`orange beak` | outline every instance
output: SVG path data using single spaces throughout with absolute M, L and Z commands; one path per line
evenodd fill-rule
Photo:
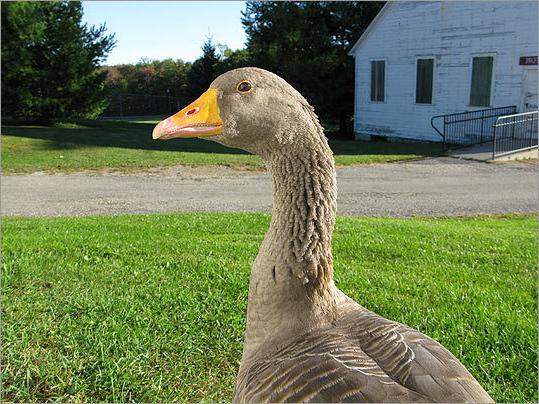
M 197 99 L 174 115 L 160 122 L 154 129 L 152 135 L 153 139 L 160 139 L 185 138 L 205 136 L 210 136 L 222 134 L 222 122 L 217 101 L 218 90 L 210 88 Z

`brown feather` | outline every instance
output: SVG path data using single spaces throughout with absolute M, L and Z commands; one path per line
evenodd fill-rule
M 357 305 L 355 310 L 341 318 L 332 326 L 307 333 L 276 348 L 264 358 L 252 362 L 238 376 L 234 398 L 235 402 L 454 402 L 492 402 L 492 400 L 472 376 L 448 350 L 427 336 L 406 326 L 383 318 Z

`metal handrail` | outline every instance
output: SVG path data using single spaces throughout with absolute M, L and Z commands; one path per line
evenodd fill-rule
M 442 138 L 444 151 L 447 143 L 467 145 L 466 144 L 482 143 L 489 140 L 491 137 L 492 124 L 488 121 L 499 116 L 504 113 L 508 113 L 516 112 L 516 105 L 510 106 L 473 110 L 433 116 L 430 121 L 431 126 Z M 435 120 L 443 118 L 443 129 L 436 126 Z M 471 138 L 466 135 L 467 131 Z M 477 124 L 472 123 L 479 121 Z
M 494 133 L 493 134 L 492 159 L 520 151 L 529 150 L 538 147 L 539 140 L 537 127 L 538 117 L 538 111 L 527 112 L 501 116 L 497 118 L 496 122 L 493 126 Z M 498 145 L 502 140 L 506 143 L 499 148 L 506 148 L 501 152 L 497 153 Z M 503 133 L 505 133 L 507 128 L 511 128 L 511 136 L 503 137 Z M 499 128 L 503 129 L 502 136 L 499 136 Z M 518 136 L 523 133 L 526 136 Z M 524 130 L 519 132 L 520 128 Z M 528 127 L 523 127 L 525 125 Z M 516 127 L 516 136 L 515 134 Z
M 484 112 L 497 110 L 502 109 L 512 108 L 512 107 L 516 108 L 516 106 L 514 105 L 511 105 L 507 106 L 491 108 L 487 108 L 469 111 L 464 111 L 447 114 L 445 114 L 434 116 L 437 117 L 449 117 L 457 115 L 475 113 L 480 113 Z
M 431 119 L 430 123 L 432 127 L 442 138 L 443 145 L 443 149 L 445 149 L 445 133 L 440 132 L 440 130 L 435 126 L 434 121 L 434 120 L 445 116 L 443 115 L 439 115 L 437 116 L 433 116 Z M 445 127 L 445 119 L 444 121 L 444 129 Z
M 538 113 L 538 111 L 533 111 L 529 112 L 517 113 L 515 114 L 505 115 L 498 117 L 497 121 L 502 119 L 504 119 L 516 117 L 525 117 L 529 115 L 537 115 Z M 496 123 L 497 124 L 499 122 L 496 122 Z
M 444 115 L 439 115 L 431 118 L 431 125 L 439 135 L 443 138 L 444 136 L 443 132 L 442 132 L 435 126 L 434 121 L 436 119 L 444 117 Z

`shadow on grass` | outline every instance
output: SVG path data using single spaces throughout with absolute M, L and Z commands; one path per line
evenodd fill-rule
M 200 139 L 176 139 L 165 141 L 156 141 L 152 139 L 151 134 L 155 123 L 103 120 L 94 120 L 90 121 L 79 121 L 75 123 L 60 123 L 50 126 L 38 126 L 17 124 L 10 122 L 2 126 L 2 134 L 12 136 L 44 140 L 49 141 L 42 146 L 51 150 L 62 150 L 86 147 L 113 147 L 145 150 L 229 154 L 250 154 L 238 149 L 228 148 L 217 143 Z M 329 143 L 335 155 L 414 155 L 431 156 L 440 154 L 442 150 L 440 144 L 418 142 L 402 143 L 398 142 L 339 140 L 330 139 Z
M 390 155 L 431 156 L 441 155 L 443 151 L 442 145 L 438 143 L 416 142 L 398 142 L 376 141 L 352 140 L 334 140 L 330 139 L 329 143 L 334 155 L 353 155 L 357 156 L 364 155 Z
M 241 150 L 228 148 L 219 144 L 201 139 L 176 139 L 165 141 L 157 141 L 152 139 L 152 130 L 156 124 L 121 121 L 81 121 L 74 124 L 56 124 L 51 126 L 7 125 L 2 125 L 2 134 L 12 136 L 45 140 L 49 141 L 42 147 L 53 150 L 61 150 L 85 147 L 112 147 L 160 151 L 174 151 L 208 153 L 235 154 L 249 154 Z

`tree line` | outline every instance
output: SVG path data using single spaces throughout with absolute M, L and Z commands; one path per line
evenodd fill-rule
M 164 96 L 169 96 L 189 100 L 200 95 L 207 87 L 215 77 L 229 70 L 239 67 L 248 66 L 250 61 L 245 50 L 232 51 L 228 48 L 220 55 L 215 45 L 209 37 L 202 46 L 202 56 L 192 63 L 179 59 L 151 60 L 143 58 L 136 64 L 125 64 L 101 67 L 102 71 L 106 72 L 105 84 L 112 93 L 125 93 Z
M 70 117 L 97 117 L 107 106 L 107 95 L 124 92 L 129 93 L 177 97 L 188 101 L 198 97 L 219 74 L 238 67 L 255 66 L 272 71 L 288 81 L 312 103 L 323 120 L 338 123 L 341 133 L 350 132 L 354 100 L 354 59 L 347 55 L 351 47 L 383 6 L 383 2 L 269 2 L 247 1 L 241 20 L 247 36 L 246 48 L 233 51 L 226 48 L 220 52 L 210 38 L 202 45 L 202 56 L 192 63 L 170 59 L 159 61 L 142 59 L 139 63 L 113 66 L 100 66 L 115 44 L 114 35 L 106 32 L 105 26 L 89 27 L 82 23 L 82 7 L 80 3 L 63 1 L 59 2 L 2 2 L 2 95 L 4 111 L 19 119 L 49 120 Z

